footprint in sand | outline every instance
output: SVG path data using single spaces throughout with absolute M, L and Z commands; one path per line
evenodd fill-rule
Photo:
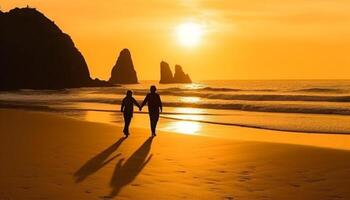
M 243 170 L 238 173 L 239 174 L 238 177 L 238 181 L 243 182 L 251 180 L 253 178 L 252 175 L 256 170 L 256 167 L 254 166 L 247 166 L 247 168 L 246 166 L 247 170 Z
M 86 190 L 85 193 L 89 194 L 93 193 L 89 190 Z
M 252 179 L 251 175 L 252 173 L 252 171 L 245 170 L 240 172 L 239 171 L 238 181 L 243 182 L 248 181 Z
M 300 187 L 300 185 L 295 183 L 290 183 L 288 184 L 294 187 Z
M 323 181 L 326 179 L 323 178 L 311 178 L 304 180 L 309 183 L 311 183 Z
M 206 181 L 204 182 L 211 185 L 216 185 L 220 184 L 220 181 L 216 179 L 212 178 L 205 178 Z
M 31 187 L 29 186 L 23 186 L 19 188 L 26 190 L 31 189 Z M 0 199 L 1 200 L 1 197 Z
M 338 199 L 336 200 L 340 199 L 343 199 L 343 197 L 339 195 L 335 195 L 337 194 L 333 195 L 329 195 L 328 197 L 332 199 Z

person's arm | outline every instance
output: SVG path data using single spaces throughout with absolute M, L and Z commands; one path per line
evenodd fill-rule
M 134 104 L 140 109 L 141 107 L 137 101 L 133 98 L 132 99 Z
M 123 112 L 124 112 L 125 105 L 124 100 L 123 98 L 120 111 Z
M 140 107 L 142 108 L 145 104 L 146 105 L 149 99 L 149 94 L 147 94 L 143 102 Z
M 159 105 L 160 110 L 162 113 L 163 105 L 162 107 L 162 102 L 159 94 L 158 93 Z

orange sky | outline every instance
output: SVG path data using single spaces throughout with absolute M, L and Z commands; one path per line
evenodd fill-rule
M 159 64 L 162 59 L 169 62 L 172 67 L 176 64 L 181 64 L 194 80 L 209 79 L 312 79 L 334 78 L 345 79 L 350 78 L 350 1 L 346 0 L 235 0 L 111 0 L 96 1 L 75 0 L 0 0 L 1 11 L 7 11 L 15 6 L 22 7 L 27 5 L 35 7 L 56 23 L 61 29 L 72 37 L 77 47 L 83 54 L 87 62 L 92 76 L 108 80 L 112 68 L 121 49 L 130 48 L 139 79 L 144 80 L 159 80 Z M 176 35 L 176 26 L 189 21 L 203 25 L 204 32 L 200 42 L 197 46 L 187 47 L 180 43 Z

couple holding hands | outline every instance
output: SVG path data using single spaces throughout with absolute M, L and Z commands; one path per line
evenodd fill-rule
M 133 97 L 132 95 L 132 91 L 130 90 L 127 91 L 126 96 L 122 101 L 121 108 L 121 112 L 123 112 L 124 120 L 125 123 L 123 131 L 125 135 L 125 137 L 128 137 L 129 133 L 129 127 L 131 120 L 133 116 L 133 108 L 135 104 L 139 109 L 141 111 L 143 106 L 147 104 L 148 105 L 148 109 L 152 134 L 152 136 L 156 136 L 156 127 L 159 117 L 159 113 L 162 112 L 162 103 L 159 94 L 155 92 L 157 90 L 155 86 L 154 85 L 150 87 L 150 93 L 147 94 L 141 106 L 138 103 Z

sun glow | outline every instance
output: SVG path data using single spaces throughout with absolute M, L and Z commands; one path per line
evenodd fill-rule
M 177 28 L 177 36 L 179 41 L 182 45 L 189 46 L 194 46 L 199 44 L 201 40 L 201 38 L 203 34 L 203 26 L 199 24 L 191 22 L 185 22 L 187 23 L 180 24 Z

